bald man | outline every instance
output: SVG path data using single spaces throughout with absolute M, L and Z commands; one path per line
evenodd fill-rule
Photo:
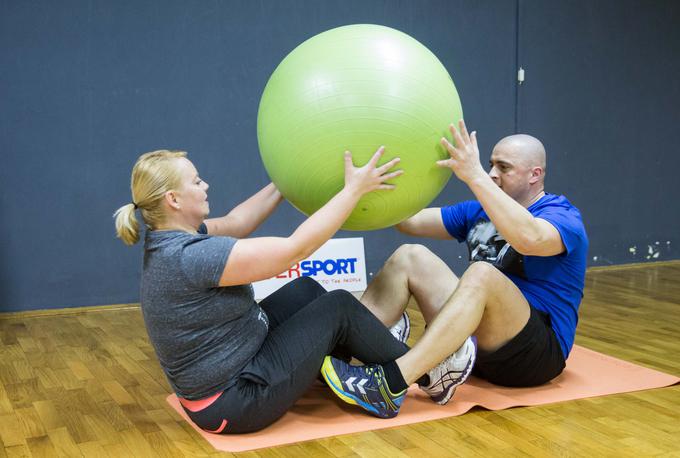
M 458 132 L 451 124 L 452 143 L 442 137 L 441 143 L 449 152 L 451 158 L 437 162 L 439 166 L 449 168 L 470 188 L 477 200 L 440 208 L 426 208 L 397 226 L 400 231 L 412 236 L 465 241 L 468 246 L 471 264 L 459 279 L 443 261 L 422 245 L 403 245 L 391 256 L 362 297 L 362 302 L 384 323 L 404 340 L 409 319 L 404 310 L 411 296 L 415 299 L 429 327 L 410 352 L 397 361 L 406 381 L 430 370 L 430 384 L 424 388 L 435 399 L 450 399 L 455 387 L 467 377 L 467 368 L 475 358 L 475 351 L 466 351 L 468 362 L 449 358 L 448 369 L 439 363 L 470 340 L 469 336 L 476 336 L 477 346 L 474 373 L 496 384 L 507 386 L 536 386 L 547 382 L 561 373 L 573 344 L 584 283 L 588 241 L 579 211 L 564 197 L 546 193 L 544 189 L 546 154 L 541 141 L 529 135 L 514 135 L 501 139 L 492 150 L 488 175 L 482 167 L 475 132 L 470 135 L 461 119 Z

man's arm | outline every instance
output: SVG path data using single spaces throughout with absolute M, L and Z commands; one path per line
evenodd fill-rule
M 204 220 L 209 234 L 216 235 L 231 236 L 237 238 L 245 238 L 258 228 L 263 221 L 270 216 L 282 200 L 282 196 L 273 183 L 271 183 L 236 207 L 223 217 Z
M 440 208 L 426 208 L 417 213 L 413 216 L 396 225 L 396 229 L 401 232 L 408 235 L 420 237 L 425 237 L 437 239 L 451 239 L 452 237 L 445 228 L 442 218 Z
M 513 248 L 522 255 L 543 256 L 551 256 L 559 254 L 565 251 L 565 247 L 558 231 L 552 224 L 543 219 L 534 217 L 529 211 L 510 197 L 497 186 L 488 175 L 468 182 L 468 185 L 479 201 L 498 231 Z
M 552 256 L 564 252 L 566 248 L 557 229 L 547 221 L 533 216 L 530 212 L 500 189 L 483 169 L 480 162 L 476 136 L 476 131 L 469 135 L 462 119 L 459 123 L 460 133 L 451 124 L 450 128 L 455 146 L 442 137 L 441 143 L 448 151 L 451 157 L 447 160 L 437 161 L 438 166 L 451 168 L 458 178 L 467 184 L 476 197 L 499 232 L 516 251 L 523 255 L 544 256 Z

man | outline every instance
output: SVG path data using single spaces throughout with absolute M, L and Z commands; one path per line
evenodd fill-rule
M 436 402 L 446 403 L 457 386 L 466 379 L 471 362 L 476 358 L 475 373 L 493 383 L 509 386 L 533 386 L 542 384 L 561 374 L 574 340 L 578 309 L 583 291 L 588 241 L 579 211 L 563 197 L 544 193 L 545 151 L 540 141 L 528 135 L 512 135 L 501 140 L 493 149 L 488 175 L 481 166 L 475 131 L 470 136 L 462 119 L 458 131 L 450 125 L 454 143 L 442 138 L 441 143 L 449 152 L 451 158 L 437 162 L 438 166 L 449 167 L 470 189 L 478 200 L 441 208 L 426 208 L 397 226 L 400 231 L 416 236 L 467 241 L 471 264 L 460 279 L 435 255 L 421 245 L 404 245 L 395 252 L 369 286 L 361 300 L 385 325 L 392 325 L 396 335 L 408 325 L 408 316 L 403 312 L 412 294 L 415 298 L 427 324 L 426 332 L 411 350 L 396 361 L 406 385 L 417 380 Z M 477 339 L 477 353 L 469 348 L 471 334 Z M 429 374 L 429 380 L 423 383 L 422 374 Z M 347 369 L 335 363 L 340 373 Z

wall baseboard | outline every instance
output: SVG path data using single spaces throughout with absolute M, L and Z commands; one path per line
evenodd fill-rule
M 587 268 L 587 272 L 599 271 L 608 270 L 623 270 L 643 268 L 652 266 L 656 267 L 680 264 L 680 260 L 668 260 L 664 261 L 645 262 L 633 263 L 621 264 L 606 266 L 595 266 Z
M 63 315 L 84 314 L 94 312 L 99 312 L 140 309 L 140 303 L 130 303 L 128 304 L 121 304 L 107 305 L 91 306 L 73 307 L 22 311 L 10 312 L 0 312 L 0 320 L 5 319 L 22 318 L 49 317 Z

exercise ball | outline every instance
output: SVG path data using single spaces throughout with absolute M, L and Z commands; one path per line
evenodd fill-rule
M 435 161 L 449 157 L 439 142 L 442 136 L 450 137 L 448 126 L 462 117 L 462 110 L 455 86 L 448 72 L 434 54 L 413 38 L 395 29 L 376 25 L 360 24 L 339 27 L 319 34 L 303 42 L 285 57 L 268 80 L 259 105 L 257 124 L 258 142 L 263 163 L 272 181 L 291 205 L 310 216 L 344 187 L 343 152 L 351 151 L 355 166 L 364 165 L 381 145 L 386 146 L 380 165 L 395 157 L 402 158 L 399 166 L 405 173 L 391 181 L 397 189 L 373 191 L 362 198 L 342 228 L 350 230 L 372 230 L 391 226 L 413 215 L 426 206 L 440 193 L 451 175 L 450 170 L 436 166 Z

